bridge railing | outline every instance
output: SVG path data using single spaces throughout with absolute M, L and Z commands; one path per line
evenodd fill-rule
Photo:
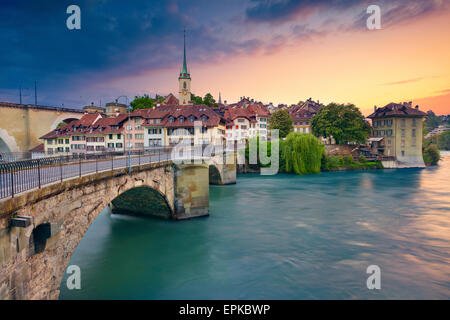
M 62 182 L 67 179 L 84 176 L 90 174 L 124 168 L 129 168 L 142 165 L 177 159 L 176 153 L 173 146 L 169 147 L 156 147 L 118 152 L 88 153 L 76 153 L 68 155 L 45 157 L 41 158 L 0 163 L 0 199 L 13 197 L 17 194 L 58 182 Z M 212 151 L 208 156 L 215 156 L 218 149 L 221 152 L 237 150 L 234 148 L 231 150 L 222 146 L 213 146 Z M 206 150 L 206 146 L 198 145 L 192 147 L 192 151 L 196 148 L 201 148 L 202 153 Z
M 61 182 L 67 179 L 84 176 L 84 175 L 123 168 L 128 168 L 136 166 L 170 160 L 172 148 L 156 148 L 136 150 L 131 150 L 125 152 L 85 153 L 48 157 L 37 159 L 0 163 L 0 199 L 12 197 L 20 193 L 47 185 L 56 182 Z

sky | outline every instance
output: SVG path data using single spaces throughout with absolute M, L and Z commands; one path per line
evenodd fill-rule
M 135 95 L 178 94 L 178 78 L 183 56 L 183 29 L 186 28 L 188 68 L 191 74 L 193 94 L 204 96 L 209 91 L 217 100 L 220 91 L 223 101 L 236 102 L 244 95 L 263 102 L 291 104 L 311 98 L 323 102 L 353 103 L 368 116 L 375 106 L 381 107 L 391 102 L 413 101 L 423 110 L 432 110 L 437 114 L 450 114 L 450 0 L 381 0 L 377 1 L 355 0 L 179 0 L 156 1 L 142 0 L 125 1 L 113 0 L 0 0 L 0 101 L 19 102 L 19 88 L 22 87 L 23 103 L 34 104 L 34 82 L 38 84 L 38 104 L 76 108 L 90 104 L 103 105 L 121 96 L 121 102 L 132 100 Z M 381 30 L 369 30 L 366 25 L 368 5 L 377 4 L 381 10 Z M 66 25 L 68 5 L 79 5 L 81 12 L 81 30 L 69 30 Z

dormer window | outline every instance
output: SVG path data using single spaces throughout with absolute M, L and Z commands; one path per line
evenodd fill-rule
M 184 122 L 185 118 L 182 116 L 179 117 L 179 122 L 182 123 Z
M 202 121 L 205 122 L 209 119 L 208 118 L 206 115 L 202 115 L 201 118 Z
M 189 117 L 190 122 L 194 122 L 195 120 L 195 116 L 192 115 L 190 116 Z
M 169 123 L 173 123 L 175 119 L 172 115 L 170 118 L 169 116 Z

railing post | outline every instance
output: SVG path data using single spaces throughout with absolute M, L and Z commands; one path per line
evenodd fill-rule
M 111 169 L 113 172 L 114 168 L 113 156 L 111 154 Z
M 99 156 L 95 155 L 96 165 L 96 173 L 98 173 L 98 157 Z
M 140 155 L 141 151 L 139 149 L 138 154 L 138 161 L 139 167 L 141 164 L 141 156 Z
M 13 165 L 11 165 L 11 177 L 10 175 L 11 181 L 11 197 L 14 198 L 14 180 L 13 169 Z
M 41 182 L 40 167 L 40 159 L 37 159 L 38 167 L 38 184 L 40 190 L 41 188 Z
M 63 179 L 63 174 L 62 163 L 62 159 L 63 159 L 61 155 L 60 158 L 60 180 L 62 183 Z
M 81 168 L 81 157 L 79 154 L 79 177 L 83 176 L 82 175 Z
M 161 150 L 162 149 L 158 148 L 158 162 L 161 162 Z

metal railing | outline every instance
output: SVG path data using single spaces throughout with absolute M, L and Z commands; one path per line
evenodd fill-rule
M 158 147 L 120 152 L 86 153 L 76 153 L 68 155 L 64 155 L 17 161 L 0 163 L 0 199 L 13 197 L 17 194 L 58 182 L 62 182 L 67 179 L 83 176 L 100 172 L 118 169 L 135 167 L 151 163 L 156 163 L 170 160 L 179 159 L 174 151 L 174 147 Z M 230 151 L 235 152 L 239 150 L 238 146 L 225 147 L 223 146 L 216 146 L 197 145 L 191 146 L 193 154 L 202 154 L 206 149 L 207 156 L 215 156 L 219 150 L 222 153 L 226 151 Z M 188 157 L 187 160 L 192 159 Z
M 164 147 L 140 150 L 132 150 L 120 153 L 116 152 L 85 154 L 84 153 L 61 156 L 57 156 L 3 163 L 0 163 L 0 199 L 12 197 L 20 193 L 47 185 L 56 182 L 61 182 L 67 179 L 73 178 L 95 173 L 123 168 L 128 168 L 153 163 L 170 160 L 172 148 L 165 148 Z

